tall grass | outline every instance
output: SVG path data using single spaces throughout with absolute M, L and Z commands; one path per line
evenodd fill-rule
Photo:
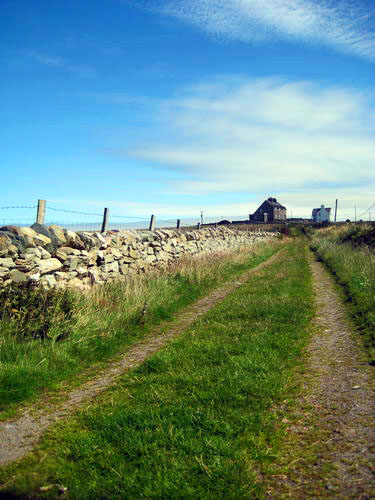
M 280 246 L 279 242 L 268 242 L 242 248 L 235 251 L 187 259 L 167 269 L 142 275 L 96 287 L 86 293 L 72 292 L 74 308 L 68 331 L 62 318 L 49 322 L 48 335 L 43 339 L 24 334 L 29 328 L 17 315 L 0 320 L 0 407 L 3 420 L 18 405 L 34 398 L 43 391 L 61 389 L 67 380 L 76 384 L 74 375 L 96 363 L 104 361 L 118 352 L 127 348 L 162 321 L 171 319 L 176 311 L 193 302 L 213 288 L 245 270 L 255 266 L 273 254 Z M 41 315 L 46 315 L 41 302 L 38 310 Z M 48 312 L 53 318 L 53 309 Z
M 372 224 L 362 224 L 352 224 L 346 225 L 342 228 L 337 230 L 333 230 L 331 234 L 331 238 L 335 240 L 339 243 L 349 243 L 355 247 L 362 247 L 375 248 L 375 226 Z
M 344 289 L 351 306 L 351 310 L 356 323 L 363 335 L 364 342 L 372 360 L 375 360 L 375 252 L 365 245 L 354 246 L 350 241 L 355 234 L 362 238 L 359 232 L 350 228 L 342 228 L 323 232 L 318 231 L 313 238 L 312 247 L 320 258 L 334 274 L 338 282 Z

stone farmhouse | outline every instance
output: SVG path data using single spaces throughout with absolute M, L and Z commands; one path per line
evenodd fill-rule
M 250 222 L 262 222 L 266 223 L 277 222 L 286 220 L 286 208 L 278 202 L 276 198 L 270 197 L 263 202 L 260 206 L 254 213 L 249 215 Z
M 320 208 L 314 208 L 312 211 L 312 221 L 315 223 L 330 222 L 331 208 L 325 208 L 322 204 Z

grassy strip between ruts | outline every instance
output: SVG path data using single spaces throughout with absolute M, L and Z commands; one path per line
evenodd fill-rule
M 55 498 L 63 488 L 67 488 L 66 497 L 77 499 L 174 499 L 263 498 L 262 486 L 256 472 L 275 458 L 284 431 L 275 408 L 280 402 L 289 399 L 299 385 L 294 374 L 301 363 L 303 350 L 309 336 L 309 326 L 313 311 L 311 275 L 304 241 L 292 245 L 271 265 L 254 276 L 199 320 L 189 329 L 137 369 L 122 377 L 115 386 L 99 397 L 97 401 L 63 423 L 50 430 L 36 451 L 16 465 L 9 466 L 0 473 L 2 495 L 15 498 Z
M 106 361 L 120 351 L 125 350 L 147 334 L 153 327 L 167 320 L 172 320 L 174 314 L 221 284 L 266 260 L 285 244 L 280 240 L 271 241 L 263 242 L 229 252 L 186 259 L 166 270 L 132 277 L 125 282 L 115 282 L 95 288 L 90 293 L 74 295 L 74 321 L 69 324 L 68 333 L 62 340 L 56 340 L 67 327 L 62 321 L 53 321 L 50 333 L 51 337 L 43 340 L 25 336 L 22 321 L 0 320 L 0 420 L 8 419 L 21 404 L 35 399 L 41 392 L 58 390 L 81 383 L 82 379 L 76 375 L 91 366 L 100 367 L 97 363 Z M 47 314 L 41 304 L 39 312 L 42 317 Z
M 334 275 L 338 282 L 343 288 L 347 297 L 350 302 L 350 309 L 353 317 L 363 337 L 364 343 L 371 360 L 375 363 L 375 253 L 365 246 L 355 247 L 348 243 L 340 243 L 339 240 L 344 239 L 345 231 L 339 229 L 338 231 L 333 230 L 329 231 L 318 231 L 314 236 L 311 247 L 328 268 Z

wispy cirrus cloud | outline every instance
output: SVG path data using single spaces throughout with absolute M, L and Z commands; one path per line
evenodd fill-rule
M 76 74 L 77 75 L 84 78 L 93 78 L 96 74 L 95 70 L 91 67 L 87 65 L 76 64 L 72 64 L 65 59 L 61 57 L 35 51 L 22 51 L 23 55 L 32 60 L 42 65 L 48 66 L 48 67 L 61 69 L 63 71 Z
M 156 6 L 148 2 L 144 3 L 151 10 L 165 15 L 174 17 L 196 26 L 212 35 L 229 39 L 247 42 L 256 42 L 269 39 L 291 39 L 310 44 L 330 46 L 338 50 L 366 58 L 375 61 L 375 8 L 363 0 L 353 1 L 347 0 L 271 0 L 167 0 Z

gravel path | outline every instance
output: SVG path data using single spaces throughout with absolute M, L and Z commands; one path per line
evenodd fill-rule
M 308 349 L 309 366 L 304 376 L 303 394 L 295 412 L 296 419 L 289 426 L 286 447 L 286 454 L 283 458 L 282 468 L 273 476 L 268 493 L 267 498 L 298 498 L 375 499 L 375 379 L 374 368 L 370 366 L 364 355 L 359 334 L 355 331 L 348 317 L 348 312 L 332 278 L 321 263 L 313 260 L 311 264 L 313 274 L 317 305 L 317 313 L 314 326 L 315 333 Z
M 253 269 L 241 275 L 234 281 L 227 283 L 222 287 L 217 289 L 188 308 L 180 315 L 172 327 L 166 332 L 160 334 L 160 328 L 145 340 L 137 344 L 118 361 L 111 364 L 109 368 L 77 389 L 66 394 L 66 398 L 62 403 L 50 404 L 37 411 L 30 409 L 25 411 L 21 417 L 16 420 L 3 422 L 0 426 L 0 467 L 21 458 L 32 449 L 49 426 L 70 414 L 84 402 L 94 397 L 114 383 L 117 377 L 128 370 L 140 364 L 153 354 L 159 350 L 171 339 L 179 334 L 189 326 L 200 316 L 204 314 L 216 304 L 246 281 L 255 273 L 274 262 L 280 254 L 279 252 Z

